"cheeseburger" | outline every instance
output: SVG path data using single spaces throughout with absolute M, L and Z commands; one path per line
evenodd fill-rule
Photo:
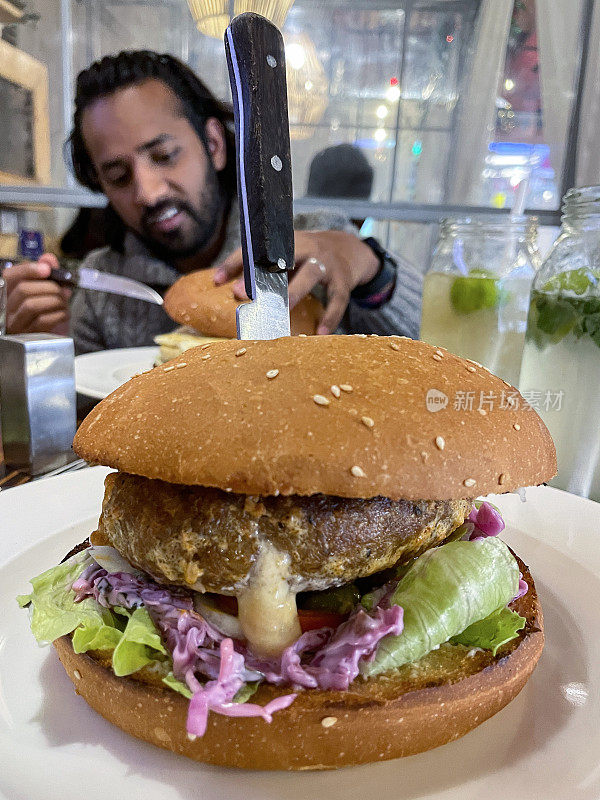
M 73 447 L 85 460 L 115 468 L 108 478 L 98 530 L 62 563 L 32 581 L 33 591 L 19 600 L 31 607 L 33 632 L 39 640 L 52 641 L 77 692 L 101 715 L 132 735 L 205 763 L 258 769 L 327 769 L 414 754 L 460 737 L 501 709 L 520 691 L 534 669 L 543 647 L 542 614 L 530 571 L 498 537 L 505 524 L 495 506 L 474 498 L 546 481 L 555 474 L 555 452 L 549 433 L 536 413 L 500 398 L 519 393 L 478 365 L 418 341 L 398 337 L 326 336 L 257 341 L 224 341 L 197 348 L 126 383 L 98 405 L 80 427 Z M 498 400 L 479 412 L 456 409 L 453 400 L 457 392 Z M 450 399 L 432 412 L 427 406 L 432 389 Z
M 174 332 L 155 337 L 155 341 L 160 347 L 158 362 L 163 363 L 191 348 L 219 339 L 235 339 L 237 335 L 236 324 L 236 309 L 241 303 L 234 295 L 233 280 L 218 286 L 214 284 L 215 268 L 192 272 L 180 277 L 167 292 L 164 299 L 164 308 L 168 315 L 182 327 Z M 315 333 L 323 311 L 323 306 L 314 296 L 308 295 L 300 300 L 298 304 L 290 311 L 290 325 L 292 335 L 306 334 L 311 335 Z

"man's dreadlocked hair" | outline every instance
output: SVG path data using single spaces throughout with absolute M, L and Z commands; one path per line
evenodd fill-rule
M 170 55 L 143 50 L 139 51 L 123 51 L 117 55 L 105 56 L 80 73 L 77 79 L 73 129 L 67 142 L 70 158 L 76 177 L 81 184 L 95 191 L 102 190 L 82 136 L 82 117 L 84 110 L 101 97 L 109 95 L 118 89 L 137 84 L 149 79 L 158 79 L 170 88 L 181 104 L 181 112 L 191 125 L 208 150 L 205 129 L 206 119 L 213 117 L 220 121 L 224 128 L 227 148 L 227 162 L 225 168 L 217 174 L 226 198 L 234 198 L 236 191 L 235 142 L 232 130 L 233 113 L 229 107 L 217 99 L 188 66 Z

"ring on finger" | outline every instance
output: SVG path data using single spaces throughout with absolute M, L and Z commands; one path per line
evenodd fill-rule
M 316 265 L 322 274 L 326 274 L 327 269 L 325 265 L 317 259 L 313 257 L 310 257 L 306 262 L 312 265 Z

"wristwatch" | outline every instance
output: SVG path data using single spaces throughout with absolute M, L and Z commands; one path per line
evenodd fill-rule
M 361 307 L 372 308 L 379 306 L 386 302 L 392 295 L 395 285 L 397 264 L 395 260 L 381 245 L 374 237 L 367 237 L 361 241 L 371 248 L 379 260 L 379 268 L 376 274 L 368 283 L 357 286 L 351 293 L 351 299 Z

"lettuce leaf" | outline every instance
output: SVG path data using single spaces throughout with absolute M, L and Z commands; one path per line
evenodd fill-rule
M 84 620 L 81 625 L 74 630 L 72 640 L 73 649 L 75 653 L 81 653 L 91 650 L 113 650 L 119 642 L 123 634 L 122 629 L 118 627 L 116 618 L 111 614 L 112 619 L 109 621 L 99 619 L 93 622 L 90 620 Z
M 461 633 L 474 623 L 484 619 L 510 602 L 517 593 L 519 581 L 518 565 L 507 546 L 498 538 L 490 537 L 480 541 L 456 541 L 428 551 L 414 561 L 404 577 L 400 580 L 390 602 L 404 608 L 404 631 L 398 636 L 387 636 L 380 641 L 374 660 L 361 664 L 361 673 L 367 678 L 419 659 L 438 646 Z
M 30 605 L 31 613 L 31 629 L 38 642 L 47 643 L 73 631 L 81 625 L 90 631 L 100 629 L 104 624 L 114 627 L 114 616 L 108 609 L 104 609 L 91 598 L 87 598 L 80 603 L 74 603 L 75 596 L 71 589 L 71 585 L 91 562 L 91 557 L 83 550 L 62 563 L 48 570 L 31 580 L 32 592 L 28 595 L 22 595 L 17 598 L 21 606 Z
M 507 607 L 503 607 L 486 618 L 472 624 L 461 633 L 450 639 L 450 644 L 459 644 L 469 647 L 478 647 L 484 649 L 491 650 L 494 657 L 500 647 L 517 637 L 518 631 L 522 630 L 526 623 L 526 619 Z
M 189 689 L 186 684 L 176 678 L 171 671 L 169 674 L 162 679 L 163 683 L 173 690 L 181 694 L 188 699 L 191 699 L 192 693 Z
M 69 633 L 73 634 L 72 641 L 74 652 L 81 653 L 91 650 L 113 650 L 112 663 L 116 676 L 128 675 L 157 660 L 163 660 L 167 654 L 156 628 L 145 608 L 137 608 L 132 612 L 124 608 L 106 609 L 90 597 L 75 603 L 75 594 L 70 587 L 92 560 L 89 554 L 82 551 L 61 564 L 48 570 L 31 580 L 32 592 L 17 598 L 21 607 L 29 605 L 31 609 L 31 629 L 38 642 L 47 643 Z
M 233 698 L 233 702 L 238 703 L 243 703 L 247 702 L 249 698 L 253 696 L 256 692 L 260 684 L 260 681 L 255 681 L 251 682 L 248 682 L 243 685 L 240 688 Z
M 170 672 L 167 676 L 162 679 L 164 684 L 173 690 L 181 694 L 188 699 L 191 699 L 192 693 L 189 689 L 186 684 L 179 680 Z M 248 699 L 254 695 L 260 685 L 260 681 L 256 681 L 246 683 L 240 688 L 233 698 L 233 702 L 238 703 L 245 703 Z
M 168 654 L 162 643 L 158 632 L 146 609 L 141 607 L 134 610 L 120 639 L 114 650 L 112 660 L 113 670 L 117 676 L 128 675 L 157 660 L 161 660 L 159 656 Z

